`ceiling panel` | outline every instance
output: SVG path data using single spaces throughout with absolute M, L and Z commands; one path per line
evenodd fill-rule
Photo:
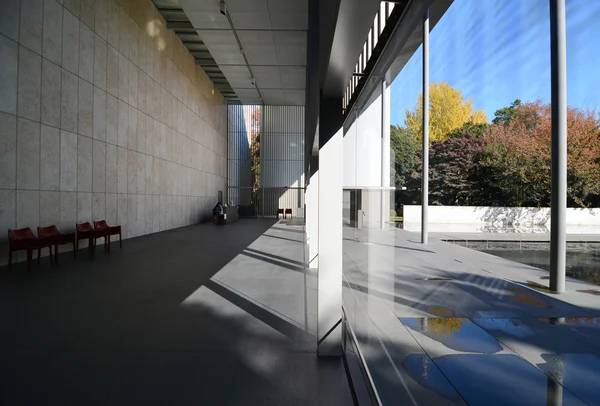
M 200 37 L 208 48 L 212 56 L 219 65 L 224 64 L 245 64 L 244 59 L 240 52 L 236 39 L 231 31 L 197 31 Z
M 275 44 L 272 32 L 268 31 L 239 31 L 238 34 L 241 43 L 247 58 L 251 65 L 277 65 L 277 55 L 275 49 Z
M 306 68 L 302 66 L 282 66 L 278 69 L 280 70 L 282 88 L 287 89 L 305 89 L 306 77 Z
M 234 89 L 234 90 L 238 96 L 241 102 L 245 104 L 259 104 L 261 103 L 260 98 L 257 91 L 254 89 Z
M 276 49 L 278 63 L 281 65 L 306 65 L 306 32 L 273 32 L 273 37 Z
M 307 30 L 308 26 L 308 14 L 277 13 L 271 12 L 270 14 L 271 28 L 275 29 L 286 30 Z
M 234 88 L 252 88 L 255 86 L 252 85 L 249 72 L 246 66 L 230 66 L 224 65 L 220 68 L 230 84 Z
M 229 28 L 229 24 L 227 18 L 220 13 L 219 8 L 219 0 L 179 0 L 181 7 L 185 12 L 194 28 Z
M 273 89 L 282 88 L 282 83 L 278 66 L 251 66 L 253 72 L 257 82 L 257 85 L 262 89 Z
M 267 0 L 268 5 L 270 13 L 282 13 L 303 14 L 308 14 L 308 0 Z M 242 0 L 236 0 L 239 1 L 244 1 Z
M 284 90 L 285 102 L 285 104 L 290 105 L 305 105 L 305 90 Z
M 271 27 L 270 17 L 268 13 L 258 13 L 254 12 L 252 13 L 248 12 L 248 13 L 237 12 L 231 11 L 230 14 L 233 22 L 236 29 L 270 29 Z
M 279 89 L 278 90 L 270 89 L 265 90 L 261 90 L 262 96 L 263 96 L 264 104 L 271 105 L 285 105 L 285 99 L 283 90 Z
M 242 103 L 260 103 L 278 105 L 304 105 L 305 101 L 306 64 L 308 12 L 308 0 L 226 0 L 227 8 L 232 23 L 243 49 L 241 53 L 233 30 L 227 18 L 219 13 L 219 0 L 180 0 L 181 5 L 188 16 L 194 28 L 198 28 L 198 34 L 221 71 Z M 252 82 L 250 73 L 246 65 L 246 58 L 252 70 L 258 90 Z M 193 45 L 194 52 L 207 52 L 199 45 Z M 212 65 L 206 61 L 207 67 Z
M 229 0 L 227 3 L 228 10 L 236 29 L 271 29 L 269 11 L 266 0 Z
M 308 0 L 268 0 L 268 4 L 272 27 L 274 29 L 303 30 L 307 30 L 308 26 Z
M 268 12 L 267 0 L 226 0 L 227 6 L 230 12 L 233 11 L 237 11 L 246 12 L 256 10 L 266 13 Z M 275 0 L 280 1 L 282 0 Z

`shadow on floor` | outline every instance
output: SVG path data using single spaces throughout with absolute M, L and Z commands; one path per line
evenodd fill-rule
M 211 280 L 215 274 L 276 223 L 270 220 L 241 220 L 225 227 L 203 224 L 126 240 L 123 250 L 113 249 L 110 255 L 99 249 L 93 257 L 82 251 L 75 261 L 70 253 L 62 254 L 59 266 L 50 266 L 48 258 L 27 273 L 24 264 L 18 264 L 9 272 L 6 267 L 0 268 L 0 377 L 0 403 L 4 404 L 117 405 L 145 404 L 264 405 L 348 404 L 351 397 L 342 363 L 319 360 L 311 346 L 316 338 Z M 216 306 L 181 306 L 200 287 Z

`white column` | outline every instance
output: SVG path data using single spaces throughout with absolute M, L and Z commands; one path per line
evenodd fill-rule
M 317 327 L 318 345 L 318 356 L 340 356 L 342 352 L 341 342 L 342 338 L 342 273 L 343 253 L 342 249 L 343 183 L 343 129 L 341 129 L 319 150 L 318 197 L 319 208 L 318 225 L 319 238 L 318 245 L 319 260 L 318 281 L 318 323 Z
M 550 289 L 556 293 L 565 292 L 566 260 L 566 217 L 567 195 L 567 107 L 566 40 L 566 19 L 565 0 L 550 0 L 551 54 L 551 99 L 552 121 L 551 160 L 552 173 L 551 178 L 552 187 L 551 194 L 551 246 Z
M 319 260 L 318 254 L 319 252 L 319 207 L 319 173 L 318 171 L 311 176 L 309 186 L 310 193 L 307 196 L 307 208 L 310 212 L 310 214 L 307 218 L 308 238 L 309 258 L 308 256 L 309 268 L 318 268 Z
M 381 184 L 382 188 L 390 188 L 390 89 L 387 84 L 387 82 L 384 78 L 381 85 L 381 101 L 382 105 L 381 118 L 381 135 L 382 139 L 381 158 Z M 390 193 L 393 193 L 387 189 L 381 191 L 381 228 L 383 229 L 389 221 L 390 211 Z
M 428 218 L 429 164 L 429 10 L 427 10 L 423 22 L 423 43 L 422 47 L 423 53 L 423 91 L 422 138 L 422 176 L 421 205 L 422 214 L 421 227 L 421 241 L 424 245 L 428 243 Z

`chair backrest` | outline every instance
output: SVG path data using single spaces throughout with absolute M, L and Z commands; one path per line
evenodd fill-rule
M 60 234 L 60 233 L 56 226 L 52 225 L 51 226 L 45 227 L 37 227 L 38 236 L 41 237 L 46 237 Z
M 97 229 L 103 229 L 110 228 L 105 220 L 101 220 L 99 221 L 94 221 L 94 228 Z
M 14 230 L 9 229 L 8 232 L 9 240 L 13 241 L 27 239 L 36 238 L 32 231 L 28 226 L 27 228 L 25 228 Z
M 81 232 L 92 231 L 93 229 L 92 225 L 88 222 L 86 222 L 84 223 L 76 224 L 76 228 L 78 232 Z

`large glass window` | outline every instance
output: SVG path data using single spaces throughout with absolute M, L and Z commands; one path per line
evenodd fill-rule
M 276 217 L 279 209 L 291 212 L 291 217 L 304 218 L 304 106 L 263 106 L 229 105 L 228 109 L 229 119 L 229 169 L 228 200 L 239 207 L 240 217 Z

